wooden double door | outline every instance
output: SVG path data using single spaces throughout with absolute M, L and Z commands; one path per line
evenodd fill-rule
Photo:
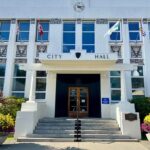
M 75 117 L 76 119 L 77 115 L 79 117 L 88 117 L 89 113 L 89 89 L 86 87 L 69 87 L 68 90 L 68 116 L 71 117 Z

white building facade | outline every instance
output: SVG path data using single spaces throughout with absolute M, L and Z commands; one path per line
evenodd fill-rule
M 142 1 L 138 0 L 120 2 L 119 0 L 107 0 L 103 1 L 97 0 L 43 0 L 28 0 L 24 1 L 16 0 L 0 0 L 0 89 L 3 96 L 16 96 L 28 98 L 28 101 L 22 105 L 21 111 L 17 113 L 16 133 L 16 137 L 24 136 L 32 132 L 38 120 L 43 117 L 76 117 L 78 110 L 80 117 L 114 118 L 118 120 L 117 110 L 120 112 L 119 117 L 124 112 L 135 112 L 134 106 L 127 102 L 134 97 L 150 96 L 150 63 L 149 59 L 150 53 L 150 39 L 149 35 L 150 29 L 150 2 L 147 0 Z M 104 37 L 105 33 L 119 20 L 119 28 L 110 35 Z M 41 36 L 38 29 L 40 23 L 44 32 Z M 138 77 L 133 73 L 138 70 Z M 27 120 L 30 124 L 24 124 Z

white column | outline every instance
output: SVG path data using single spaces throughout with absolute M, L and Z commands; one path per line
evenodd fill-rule
M 82 50 L 82 23 L 76 23 L 76 29 L 75 34 L 76 32 L 75 36 L 75 40 L 76 38 L 75 43 L 76 41 L 75 45 L 75 49 L 78 50 Z
M 46 101 L 48 112 L 47 116 L 54 118 L 55 116 L 55 110 L 56 96 L 56 76 L 57 78 L 56 73 L 50 72 L 48 72 L 47 77 L 47 85 L 46 90 L 47 88 L 46 93 L 46 100 L 48 101 Z
M 14 19 L 12 20 L 11 21 L 10 32 L 8 45 L 7 52 L 7 57 L 6 68 L 5 75 L 4 88 L 3 92 L 4 96 L 9 96 L 11 95 L 12 87 L 13 77 L 14 65 L 14 61 L 16 53 L 16 47 L 15 43 L 16 37 L 16 20 Z
M 129 35 L 128 22 L 126 21 L 122 21 L 122 40 L 123 38 L 122 53 L 123 63 L 125 63 L 130 64 L 131 52 L 129 39 Z M 130 73 L 129 71 L 125 73 L 126 79 L 126 84 L 128 88 L 127 89 L 127 97 L 131 99 L 132 97 L 132 91 L 131 76 L 131 71 Z
M 121 102 L 127 102 L 128 101 L 127 94 L 126 80 L 125 70 L 124 72 L 122 69 L 121 74 Z
M 31 88 L 28 89 L 30 90 L 29 95 L 29 101 L 27 102 L 35 102 L 35 92 L 36 78 L 36 71 L 30 71 L 31 77 L 31 81 L 30 79 L 31 83 L 27 86 Z
M 29 42 L 27 50 L 27 63 L 30 63 L 28 64 L 34 63 L 35 55 L 36 54 L 35 49 L 35 44 L 36 28 L 36 24 L 34 19 L 32 19 L 30 25 L 30 30 L 29 34 L 30 32 L 29 37 Z M 25 92 L 25 97 L 27 97 L 28 99 L 30 90 L 29 86 L 31 82 L 31 71 L 27 71 L 26 75 L 26 79 Z

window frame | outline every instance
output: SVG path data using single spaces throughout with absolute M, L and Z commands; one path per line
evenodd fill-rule
M 129 41 L 132 42 L 141 42 L 141 38 L 140 25 L 140 21 L 128 21 L 128 31 Z M 129 27 L 130 22 L 131 23 L 138 23 L 139 27 L 139 29 L 137 30 L 130 30 Z M 138 31 L 139 35 L 139 40 L 135 39 L 137 40 L 131 40 L 130 37 L 130 33 L 137 33 Z
M 95 36 L 95 30 L 96 22 L 94 21 L 82 21 L 82 45 L 82 49 L 86 50 L 87 53 L 95 53 L 95 41 L 96 41 Z M 93 44 L 89 43 L 91 44 L 84 44 L 83 41 L 83 34 L 87 34 L 88 33 L 93 33 L 94 35 L 94 42 Z M 94 26 L 94 30 L 86 31 L 83 30 L 83 24 L 93 24 Z M 91 52 L 91 49 L 89 52 L 88 49 L 84 49 L 83 47 L 85 46 L 93 46 L 94 48 Z
M 19 31 L 17 32 L 16 37 L 16 42 L 28 42 L 29 41 L 30 27 L 30 20 L 18 20 L 17 24 L 18 22 L 18 25 Z M 20 25 L 20 23 L 29 23 L 29 30 L 21 30 Z M 28 39 L 24 40 L 21 40 L 20 35 L 20 33 L 28 33 Z M 20 39 L 19 40 L 19 38 L 20 38 Z
M 62 34 L 63 32 L 62 37 L 62 53 L 70 53 L 70 51 L 68 52 L 64 51 L 64 46 L 68 46 L 72 47 L 70 46 L 74 47 L 75 50 L 76 46 L 76 21 L 72 21 L 74 20 L 70 21 L 63 21 L 62 26 Z M 74 44 L 64 44 L 64 33 L 74 33 L 75 34 L 75 38 L 74 36 L 75 40 Z M 74 23 L 75 27 L 75 30 L 73 31 L 65 31 L 64 28 L 64 24 L 67 23 L 65 24 L 69 23 L 67 24 L 72 23 Z
M 122 24 L 120 20 L 120 30 L 118 31 L 111 32 L 113 33 L 111 34 L 115 33 L 120 33 L 120 40 L 113 40 L 111 39 L 111 35 L 109 37 L 109 41 L 112 42 L 116 42 L 114 41 L 119 42 L 123 41 L 122 40 Z M 108 31 L 110 28 L 110 23 L 114 23 L 114 24 L 118 21 L 108 21 Z

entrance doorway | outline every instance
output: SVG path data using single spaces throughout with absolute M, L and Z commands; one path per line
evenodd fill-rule
M 68 90 L 68 116 L 71 117 L 88 117 L 89 111 L 89 91 L 87 87 L 69 87 Z

